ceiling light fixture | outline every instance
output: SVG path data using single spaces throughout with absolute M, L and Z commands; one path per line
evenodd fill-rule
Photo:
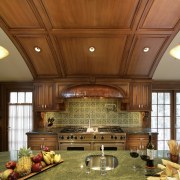
M 94 52 L 95 50 L 95 48 L 94 47 L 90 47 L 89 50 L 90 52 Z
M 36 46 L 35 48 L 34 46 L 34 50 L 39 53 L 41 50 L 42 49 Z
M 173 49 L 170 50 L 170 55 L 179 60 L 180 60 L 180 45 L 175 46 Z
M 144 53 L 145 51 L 145 53 L 149 51 L 150 48 L 149 47 L 145 47 L 143 50 Z
M 2 59 L 9 55 L 9 51 L 3 47 L 1 45 L 0 48 L 0 59 Z

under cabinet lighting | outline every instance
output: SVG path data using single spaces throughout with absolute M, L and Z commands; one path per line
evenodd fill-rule
M 39 53 L 41 50 L 42 49 L 36 46 L 35 48 L 34 46 L 34 50 Z
M 2 59 L 9 55 L 9 51 L 3 47 L 1 45 L 0 48 L 0 59 Z
M 173 49 L 170 50 L 170 55 L 174 57 L 175 58 L 180 60 L 180 45 L 175 46 Z
M 145 53 L 149 51 L 150 48 L 149 47 L 145 47 L 143 50 Z

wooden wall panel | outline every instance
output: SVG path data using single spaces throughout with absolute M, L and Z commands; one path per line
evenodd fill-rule
M 50 46 L 50 44 L 49 40 L 47 36 L 22 36 L 18 35 L 17 38 L 23 49 L 24 47 L 25 51 L 30 58 L 29 60 L 35 68 L 37 74 L 42 76 L 42 75 L 46 76 L 47 75 L 54 76 L 54 77 L 58 76 L 58 73 L 56 61 L 56 56 L 55 58 L 52 49 L 53 47 Z M 41 48 L 41 52 L 37 53 L 34 49 L 36 46 Z
M 162 37 L 148 36 L 140 36 L 136 37 L 135 43 L 133 47 L 132 53 L 130 57 L 129 63 L 127 69 L 127 75 L 130 76 L 137 76 L 135 75 L 143 76 L 147 76 L 148 78 L 148 75 L 154 62 L 156 59 L 160 50 L 163 46 L 164 42 L 165 42 L 167 37 L 166 36 Z M 142 51 L 145 47 L 149 47 L 149 52 L 146 53 Z
M 112 0 L 108 1 L 106 0 L 102 2 L 102 1 L 93 0 L 89 1 L 85 0 L 52 0 L 54 1 L 43 0 L 43 4 L 46 10 L 47 14 L 49 14 L 49 18 L 54 29 L 55 28 L 130 28 L 131 25 L 137 8 L 138 6 L 139 0 Z
M 123 60 L 122 58 L 123 54 L 123 49 L 126 42 L 126 36 L 120 36 L 122 37 L 115 38 L 111 37 L 107 38 L 57 38 L 59 46 L 65 66 L 67 75 L 87 75 L 92 76 L 93 74 L 106 76 L 107 75 L 118 75 L 120 70 L 121 64 Z M 95 49 L 93 53 L 89 51 L 89 49 L 92 45 Z
M 3 3 L 1 0 L 0 7 L 0 13 L 3 18 L 3 19 L 10 29 L 11 28 L 40 28 L 41 26 L 36 17 L 28 1 L 23 0 L 3 0 Z
M 179 11 L 180 5 L 180 1 L 178 0 L 170 0 L 172 1 L 166 0 L 154 0 L 152 5 L 146 17 L 142 26 L 142 28 L 155 29 L 173 29 L 177 24 L 179 20 L 180 14 L 180 9 Z

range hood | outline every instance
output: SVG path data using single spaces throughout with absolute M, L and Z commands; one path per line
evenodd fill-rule
M 105 85 L 92 84 L 89 84 L 85 85 L 79 85 L 71 87 L 68 88 L 63 91 L 62 90 L 61 97 L 64 98 L 73 98 L 88 97 L 92 97 L 115 98 L 121 98 L 125 97 L 125 94 L 123 90 L 122 89 L 111 86 Z

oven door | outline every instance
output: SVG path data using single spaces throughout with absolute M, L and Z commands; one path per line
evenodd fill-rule
M 110 150 L 114 151 L 121 150 L 125 150 L 125 142 L 95 142 L 93 145 L 93 150 L 97 150 L 97 151 L 101 150 L 101 146 L 104 145 L 104 150 Z
M 79 143 L 71 142 L 59 142 L 59 150 L 67 150 L 71 151 L 76 150 L 84 151 L 87 150 L 91 150 L 91 143 L 81 143 L 77 142 Z

